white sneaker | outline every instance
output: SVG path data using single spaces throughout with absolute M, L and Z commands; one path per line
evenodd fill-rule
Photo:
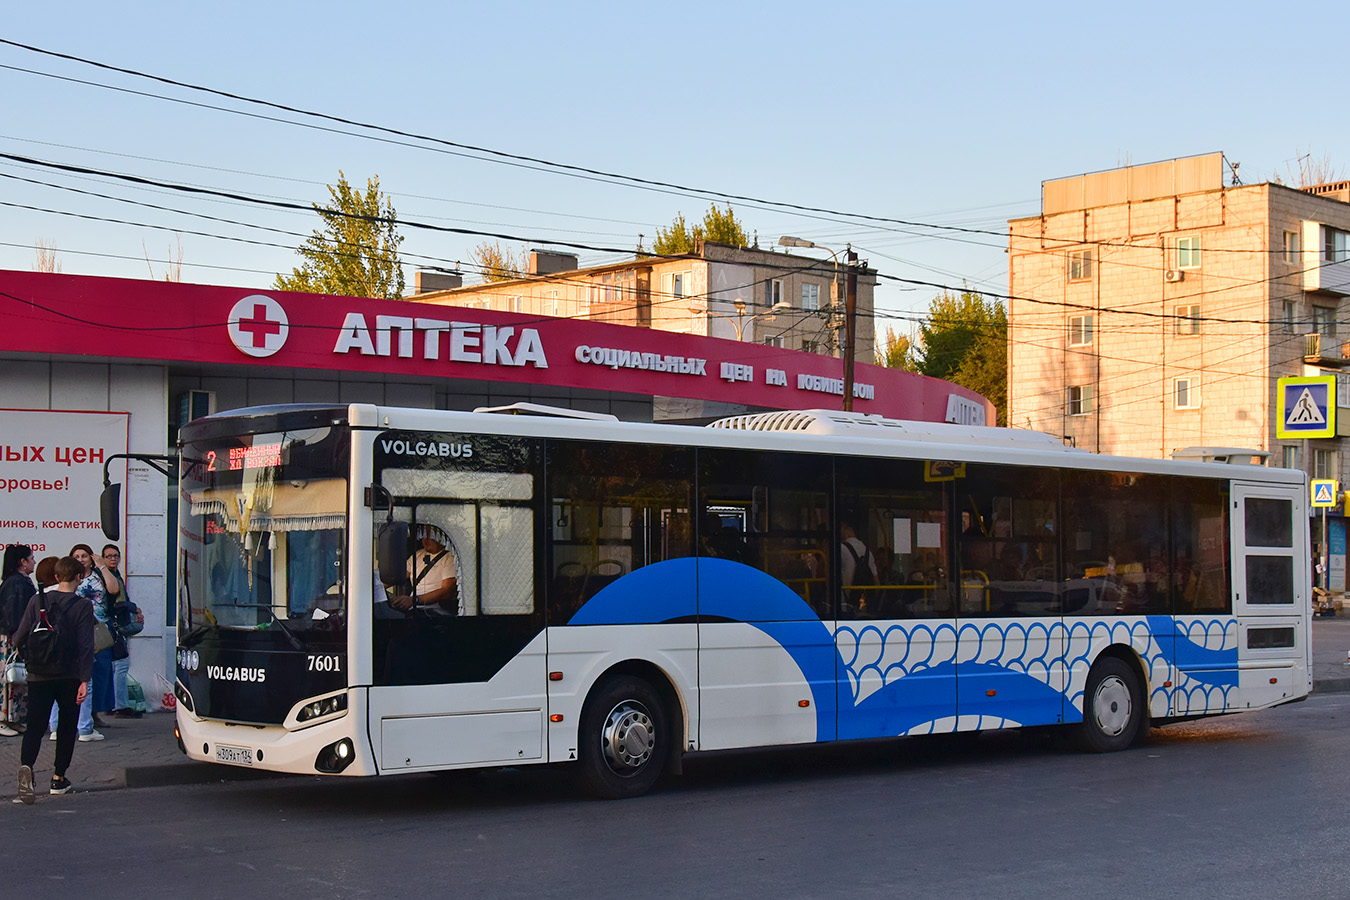
M 19 732 L 8 725 L 4 723 L 0 723 L 0 736 L 10 737 L 19 735 Z
M 55 731 L 52 731 L 49 736 L 49 741 L 57 741 L 57 736 Z
M 106 738 L 104 735 L 96 730 L 86 733 L 79 734 L 78 740 L 81 742 L 89 742 L 102 741 Z

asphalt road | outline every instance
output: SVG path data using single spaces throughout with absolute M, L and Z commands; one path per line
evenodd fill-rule
M 563 770 L 541 769 L 361 780 L 293 779 L 73 794 L 0 809 L 8 892 L 15 896 L 245 898 L 257 897 L 576 898 L 866 897 L 981 898 L 1341 898 L 1350 893 L 1350 866 L 1344 834 L 1350 822 L 1350 694 L 1331 694 L 1288 707 L 1161 729 L 1149 745 L 1114 755 L 1082 755 L 1044 732 L 908 740 L 821 748 L 711 754 L 689 760 L 685 775 L 637 801 L 597 802 L 578 795 Z

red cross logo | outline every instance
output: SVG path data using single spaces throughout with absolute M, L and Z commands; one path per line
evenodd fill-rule
M 288 316 L 277 301 L 265 295 L 252 295 L 237 301 L 230 311 L 228 322 L 228 333 L 234 346 L 247 355 L 258 358 L 270 356 L 279 351 L 286 341 L 289 330 Z

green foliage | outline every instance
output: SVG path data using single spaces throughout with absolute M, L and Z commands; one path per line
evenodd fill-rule
M 917 359 L 919 373 L 948 380 L 980 393 L 996 405 L 999 421 L 1006 423 L 1007 401 L 1007 319 L 1002 302 L 986 299 L 976 292 L 963 291 L 958 297 L 945 291 L 932 301 L 928 317 L 919 327 L 923 348 Z
M 515 250 L 503 246 L 499 241 L 489 242 L 483 241 L 470 254 L 471 259 L 480 272 L 484 282 L 496 282 L 517 279 L 523 277 L 528 267 L 529 253 L 523 246 L 518 257 Z
M 712 204 L 703 221 L 703 238 L 708 241 L 740 248 L 748 246 L 748 238 L 741 224 L 736 218 L 729 203 L 724 211 L 719 209 L 716 204 Z
M 879 356 L 878 363 L 886 367 L 912 372 L 918 372 L 917 351 L 912 340 L 909 336 L 896 334 L 893 329 L 887 328 L 884 340 L 884 345 Z
M 677 216 L 669 229 L 658 228 L 656 239 L 653 243 L 653 252 L 659 255 L 673 255 L 695 253 L 696 241 L 705 240 L 737 247 L 748 247 L 748 237 L 729 204 L 723 211 L 714 202 L 704 217 L 702 223 L 689 226 L 682 213 Z
M 366 191 L 353 190 L 340 169 L 337 186 L 328 186 L 332 202 L 329 207 L 313 206 L 323 222 L 297 251 L 305 262 L 290 275 L 277 275 L 276 288 L 283 290 L 375 298 L 402 299 L 404 279 L 397 251 L 403 239 L 396 229 L 396 214 L 391 202 L 380 195 L 378 175 L 367 180 Z

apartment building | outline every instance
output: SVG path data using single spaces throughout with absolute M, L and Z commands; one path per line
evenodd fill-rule
M 1270 452 L 1272 464 L 1305 469 L 1314 477 L 1345 478 L 1343 439 L 1282 441 L 1276 438 L 1276 381 L 1283 376 L 1340 372 L 1344 365 L 1343 298 L 1350 294 L 1350 181 L 1299 189 L 1277 184 L 1234 185 L 1224 155 L 1216 153 L 1044 182 L 1041 214 L 1009 222 L 1009 423 L 1048 432 L 1090 451 L 1162 458 L 1185 446 L 1227 446 Z
M 614 264 L 578 268 L 575 254 L 531 251 L 528 274 L 520 278 L 467 286 L 428 279 L 419 283 L 417 302 L 594 321 L 755 343 L 837 357 L 844 338 L 845 269 L 829 256 L 819 258 L 699 241 L 694 253 L 676 258 L 642 256 Z M 857 266 L 855 361 L 874 362 L 874 290 L 877 274 L 864 263 Z

